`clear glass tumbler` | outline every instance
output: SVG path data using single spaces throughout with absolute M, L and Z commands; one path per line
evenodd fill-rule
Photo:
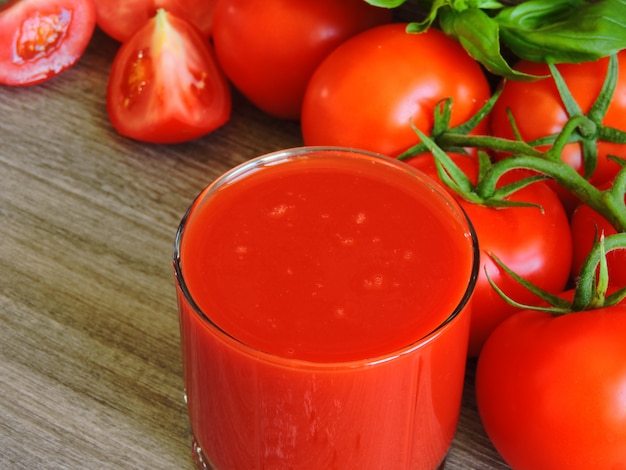
M 180 321 L 185 390 L 198 468 L 225 470 L 276 469 L 372 470 L 434 469 L 442 465 L 456 430 L 463 385 L 469 327 L 469 300 L 476 280 L 478 252 L 474 231 L 463 211 L 445 189 L 419 171 L 397 160 L 351 149 L 302 147 L 261 156 L 238 166 L 214 181 L 196 198 L 182 220 L 175 240 L 174 265 Z

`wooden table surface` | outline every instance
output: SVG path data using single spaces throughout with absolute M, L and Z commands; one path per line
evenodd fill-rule
M 107 75 L 118 44 L 97 30 L 85 55 L 75 67 L 44 84 L 26 88 L 0 87 L 0 469 L 191 469 L 189 425 L 184 405 L 177 311 L 171 261 L 174 234 L 181 217 L 197 193 L 214 178 L 236 164 L 263 153 L 302 144 L 298 123 L 270 119 L 235 94 L 232 120 L 217 132 L 189 143 L 167 146 L 138 143 L 121 137 L 110 126 L 105 107 Z M 447 469 L 508 469 L 493 449 L 480 425 L 473 395 L 473 364 L 469 363 L 459 430 L 448 458 Z

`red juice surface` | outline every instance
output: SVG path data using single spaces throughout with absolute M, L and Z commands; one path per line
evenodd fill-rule
M 394 162 L 369 156 L 347 157 L 319 153 L 312 157 L 300 157 L 262 165 L 208 189 L 195 201 L 183 224 L 177 270 L 185 383 L 192 430 L 204 457 L 218 469 L 408 469 L 435 468 L 442 460 L 454 434 L 460 405 L 469 324 L 466 308 L 452 322 L 440 327 L 459 306 L 467 293 L 474 262 L 474 245 L 465 219 L 451 199 L 430 180 Z
M 181 264 L 189 291 L 202 311 L 225 332 L 256 349 L 281 356 L 312 361 L 337 362 L 374 358 L 407 346 L 431 332 L 452 313 L 466 290 L 472 261 L 464 219 L 451 220 L 445 200 L 433 197 L 431 186 L 416 184 L 416 176 L 385 164 L 359 159 L 333 160 L 318 158 L 302 159 L 260 169 L 246 178 L 220 188 L 206 201 L 194 207 L 193 221 L 186 226 Z

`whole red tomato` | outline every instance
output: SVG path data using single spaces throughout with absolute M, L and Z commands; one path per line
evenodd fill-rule
M 92 36 L 96 25 L 95 10 L 92 0 L 13 0 L 0 7 L 0 84 L 19 86 L 38 84 L 55 76 L 74 65 L 82 55 Z
M 584 261 L 592 247 L 595 240 L 602 234 L 606 236 L 617 233 L 614 227 L 601 215 L 586 204 L 581 204 L 576 208 L 571 217 L 571 226 L 573 245 L 573 253 L 572 276 L 576 279 Z M 626 249 L 619 249 L 608 252 L 606 256 L 609 277 L 609 281 L 614 284 L 626 286 Z M 608 188 L 610 184 L 605 184 L 600 186 L 602 190 Z
M 495 262 L 491 255 L 495 255 L 508 267 L 528 281 L 554 294 L 561 292 L 569 280 L 572 261 L 572 239 L 567 215 L 556 193 L 544 182 L 535 182 L 516 191 L 504 199 L 510 202 L 526 202 L 537 206 L 492 208 L 482 204 L 468 201 L 451 189 L 445 186 L 459 201 L 474 227 L 477 236 L 480 253 L 479 271 L 476 286 L 471 300 L 472 312 L 468 353 L 472 357 L 478 356 L 483 345 L 496 326 L 518 310 L 504 301 L 489 282 L 489 277 L 510 297 L 523 304 L 535 304 L 541 300 L 511 277 Z M 479 171 L 476 157 L 459 154 L 448 154 L 450 158 L 467 177 L 472 184 L 476 184 Z M 432 154 L 426 154 L 407 160 L 407 163 L 423 171 L 430 176 L 441 182 Z M 509 183 L 519 178 L 517 171 L 506 173 L 498 185 Z
M 505 199 L 512 201 L 534 203 L 539 207 L 517 207 L 493 208 L 459 199 L 475 229 L 480 249 L 480 270 L 472 300 L 472 313 L 468 353 L 472 357 L 477 357 L 485 342 L 496 326 L 519 309 L 506 303 L 490 284 L 487 275 L 510 297 L 523 304 L 533 304 L 539 301 L 537 297 L 518 283 L 493 261 L 490 255 L 494 254 L 510 269 L 528 281 L 554 294 L 561 292 L 569 281 L 572 259 L 572 241 L 567 215 L 556 193 L 545 182 L 536 182 L 517 191 Z
M 618 306 L 556 316 L 540 311 L 522 311 L 502 322 L 494 331 L 486 343 L 478 360 L 476 375 L 476 394 L 478 409 L 486 432 L 504 460 L 516 470 L 601 470 L 626 468 L 626 340 L 626 306 L 623 302 Z
M 299 119 L 304 92 L 311 75 L 320 62 L 336 47 L 350 37 L 368 28 L 391 21 L 391 10 L 372 6 L 362 0 L 221 0 L 217 5 L 214 18 L 213 39 L 218 59 L 224 71 L 235 86 L 255 105 L 269 114 L 280 118 Z
M 515 134 L 510 124 L 506 109 L 510 109 L 521 136 L 526 142 L 560 132 L 569 118 L 552 76 L 534 81 L 520 81 L 506 80 L 503 85 L 502 93 L 490 114 L 490 127 L 493 135 L 510 139 L 515 138 Z M 583 113 L 588 112 L 601 90 L 607 70 L 608 58 L 596 61 L 577 64 L 558 64 L 557 68 Z M 603 120 L 603 124 L 626 131 L 626 81 L 626 50 L 618 53 L 619 65 L 618 81 L 613 99 Z M 600 184 L 613 178 L 620 168 L 617 163 L 608 159 L 607 155 L 626 157 L 626 145 L 598 141 L 598 152 L 597 167 L 589 179 L 592 184 Z M 566 145 L 561 158 L 583 175 L 583 162 L 581 144 L 573 143 Z M 550 75 L 550 70 L 546 64 L 522 61 L 515 66 L 517 70 L 535 75 Z
M 123 42 L 131 38 L 132 34 L 145 24 L 156 14 L 157 9 L 161 8 L 192 23 L 208 38 L 211 32 L 214 12 L 217 0 L 94 0 L 96 8 L 96 20 L 99 27 L 107 34 L 118 41 Z
M 231 111 L 231 98 L 229 86 L 215 59 L 209 43 L 191 23 L 163 10 L 158 10 L 157 14 L 120 47 L 112 65 L 107 91 L 107 110 L 112 124 L 120 134 L 137 140 L 158 143 L 173 143 L 191 140 L 213 131 L 227 122 Z
M 375 27 L 348 40 L 332 52 L 320 65 L 311 78 L 304 97 L 301 123 L 304 142 L 308 145 L 337 145 L 365 149 L 394 157 L 420 141 L 410 123 L 428 134 L 432 128 L 434 107 L 443 99 L 453 98 L 451 124 L 456 125 L 468 120 L 490 98 L 490 90 L 486 77 L 479 66 L 458 43 L 437 29 L 430 29 L 420 34 L 405 33 L 406 24 L 398 23 Z M 486 133 L 486 122 L 475 130 L 479 133 Z

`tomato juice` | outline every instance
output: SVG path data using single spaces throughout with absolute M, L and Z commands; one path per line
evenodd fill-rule
M 477 248 L 473 231 L 461 209 L 435 182 L 402 162 L 374 155 L 339 149 L 299 148 L 253 159 L 219 178 L 199 195 L 183 219 L 176 238 L 174 264 L 177 282 L 186 395 L 198 463 L 208 469 L 434 469 L 441 463 L 454 435 L 460 407 L 469 325 L 468 300 L 475 282 Z

